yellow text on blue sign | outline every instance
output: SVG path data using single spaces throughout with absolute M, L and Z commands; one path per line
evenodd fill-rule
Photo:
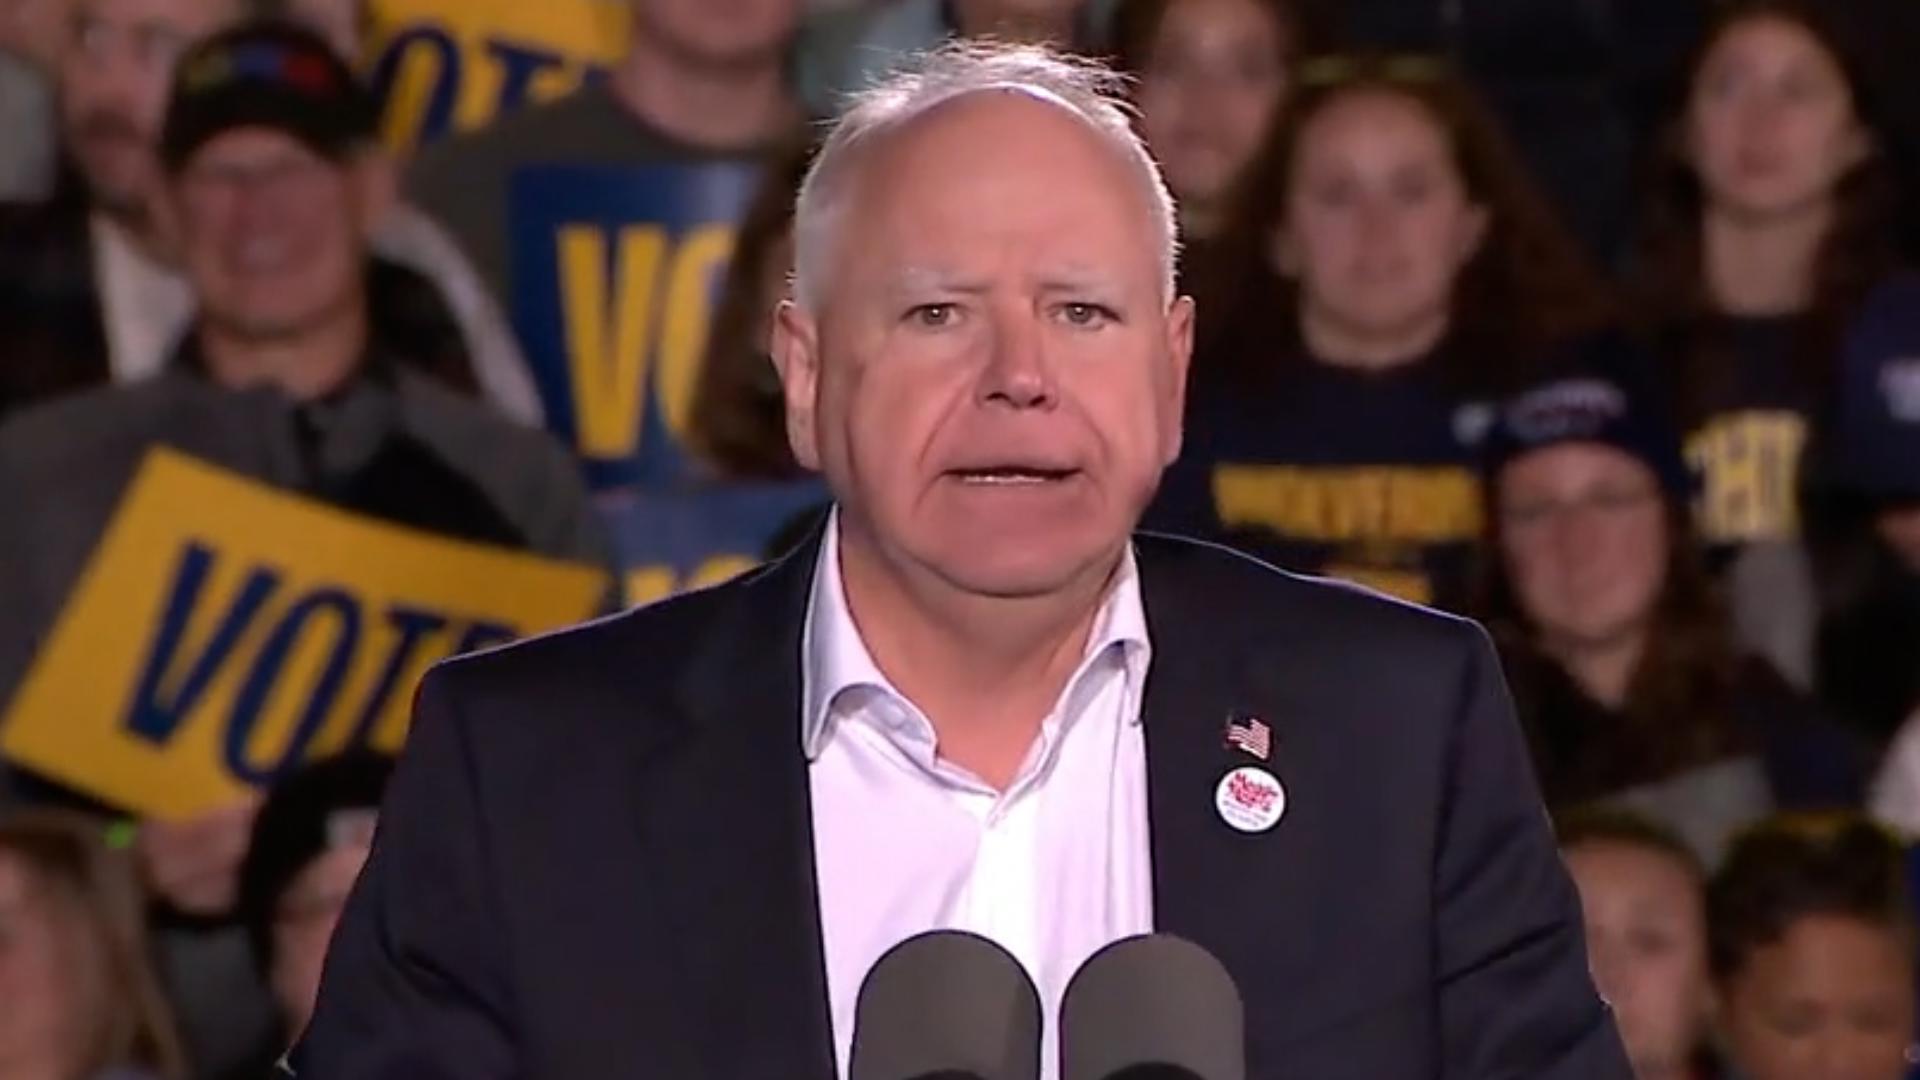
M 735 233 L 730 224 L 708 224 L 695 228 L 673 245 L 664 227 L 632 224 L 612 233 L 592 225 L 563 225 L 555 240 L 566 333 L 567 368 L 577 427 L 577 450 L 587 458 L 618 459 L 634 455 L 644 432 L 644 409 L 650 393 L 656 396 L 662 420 L 677 443 L 685 437 L 706 344 L 713 282 L 732 254 Z
M 169 451 L 155 451 L 145 462 L 0 727 L 0 751 L 37 772 L 129 810 L 151 815 L 185 815 L 222 804 L 309 758 L 360 744 L 396 751 L 406 734 L 413 688 L 429 665 L 449 655 L 563 625 L 590 615 L 608 586 L 603 572 L 428 535 L 357 517 L 271 489 Z

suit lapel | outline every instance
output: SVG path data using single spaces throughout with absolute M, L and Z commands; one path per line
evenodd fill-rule
M 688 1030 L 664 1032 L 669 1043 L 688 1048 L 687 1076 L 774 1076 L 826 1080 L 832 1076 L 832 1046 L 805 758 L 800 745 L 800 638 L 818 538 L 751 581 L 729 588 L 731 607 L 705 629 L 710 644 L 689 667 L 682 682 L 681 709 L 686 725 L 670 744 L 643 753 L 633 789 L 644 857 L 638 865 L 644 891 L 660 905 L 660 929 Z
M 1327 831 L 1325 785 L 1338 774 L 1330 769 L 1313 715 L 1289 688 L 1312 675 L 1292 668 L 1285 642 L 1263 642 L 1217 610 L 1221 594 L 1184 570 L 1202 563 L 1186 551 L 1144 538 L 1140 550 L 1143 593 L 1154 651 L 1144 709 L 1156 928 L 1201 944 L 1228 966 L 1246 999 L 1250 1035 L 1258 1042 L 1255 1017 L 1284 1015 L 1283 989 L 1316 962 L 1314 925 L 1318 903 L 1316 850 Z M 1216 809 L 1216 790 L 1227 773 L 1244 765 L 1262 768 L 1278 779 L 1286 792 L 1286 808 L 1278 823 L 1264 832 L 1244 833 L 1229 826 Z M 1272 730 L 1271 757 L 1264 762 L 1226 742 L 1225 723 L 1234 716 L 1257 718 Z

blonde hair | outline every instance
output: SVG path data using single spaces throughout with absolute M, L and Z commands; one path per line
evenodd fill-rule
M 148 955 L 145 925 L 145 898 L 128 854 L 108 847 L 103 827 L 85 816 L 61 811 L 35 809 L 0 817 L 0 857 L 12 856 L 23 866 L 30 891 L 44 899 L 56 917 L 76 930 L 85 947 L 70 963 L 88 966 L 82 1044 L 72 1049 L 86 1076 L 114 1067 L 139 1067 L 165 1080 L 186 1080 L 185 1055 Z

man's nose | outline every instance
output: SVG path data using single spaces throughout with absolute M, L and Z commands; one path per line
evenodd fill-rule
M 1044 328 L 1037 313 L 1007 311 L 996 318 L 987 366 L 983 375 L 981 395 L 983 401 L 1024 409 L 1051 407 L 1057 399 L 1057 387 L 1052 366 L 1048 360 Z

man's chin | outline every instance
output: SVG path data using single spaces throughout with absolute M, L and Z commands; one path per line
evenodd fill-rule
M 935 572 L 953 588 L 979 598 L 1003 600 L 1037 600 L 1070 594 L 1081 590 L 1091 575 L 1107 575 L 1118 555 L 1092 551 L 1049 551 L 1026 549 L 1002 551 L 974 550 L 933 561 Z

